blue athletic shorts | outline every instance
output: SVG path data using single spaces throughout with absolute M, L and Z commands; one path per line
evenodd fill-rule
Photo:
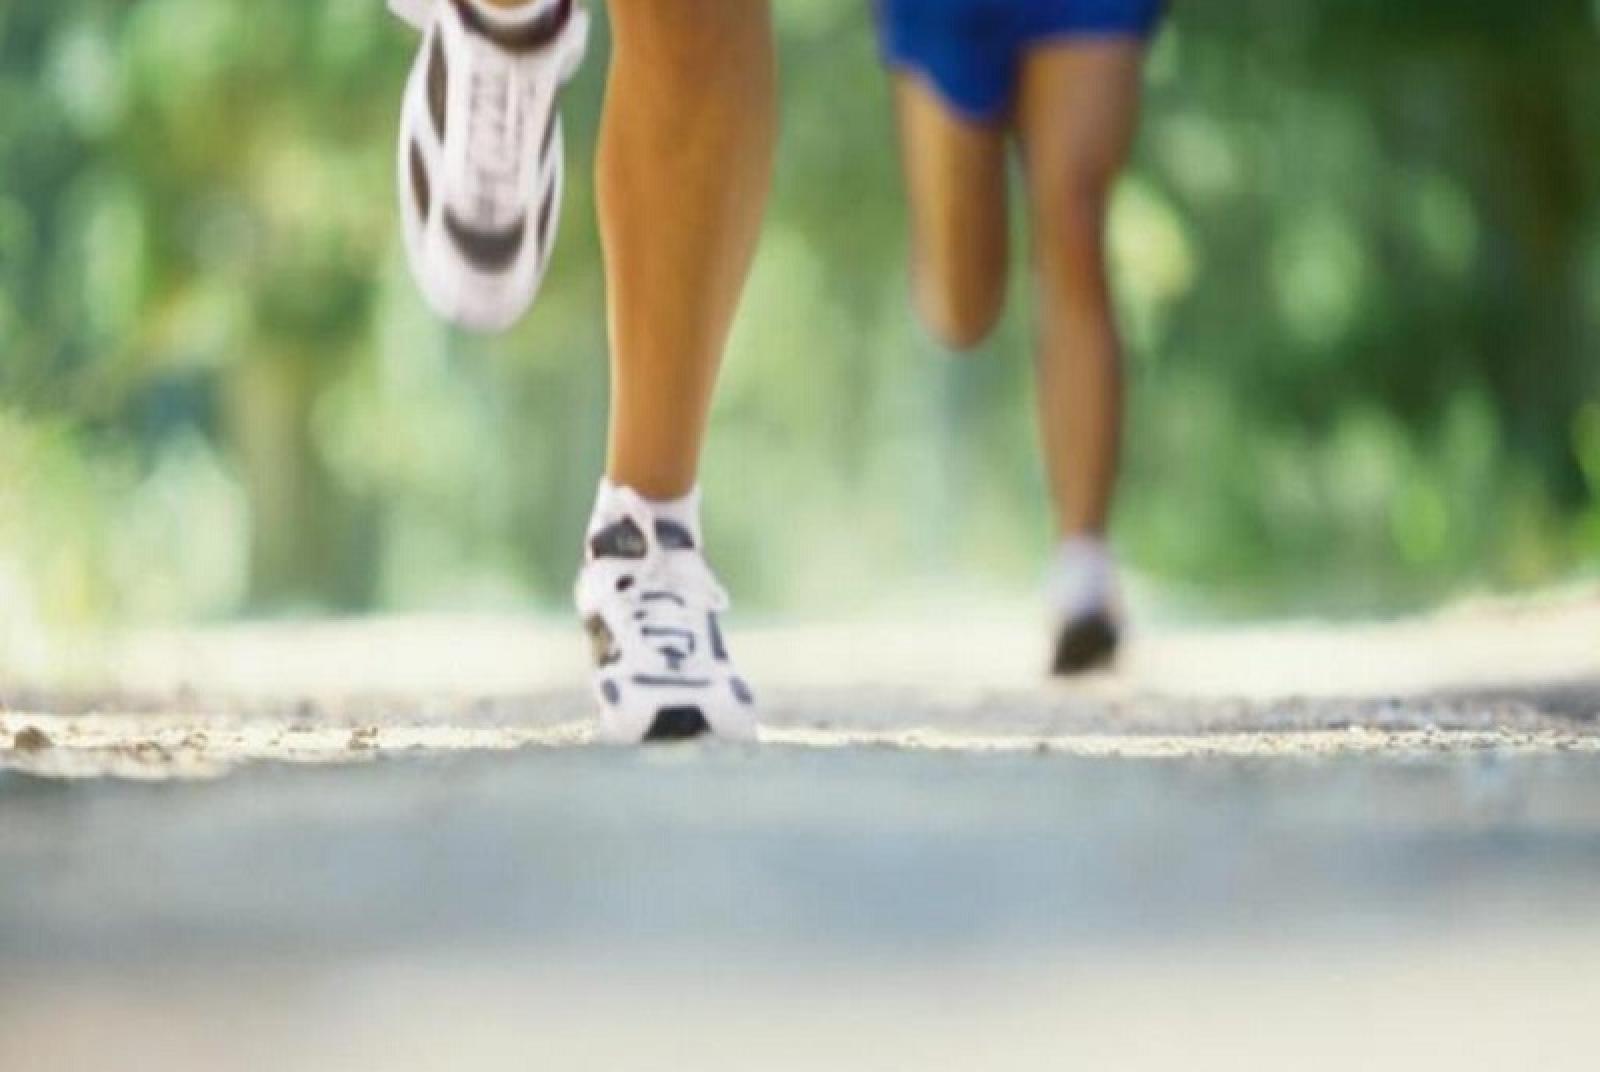
M 991 121 L 1003 118 L 1009 110 L 1020 61 L 1030 49 L 1056 40 L 1095 36 L 1147 37 L 1156 29 L 1167 0 L 875 0 L 886 61 L 893 66 L 912 69 L 926 76 L 955 109 L 975 120 Z

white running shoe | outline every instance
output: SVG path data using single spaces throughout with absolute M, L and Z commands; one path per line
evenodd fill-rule
M 1122 614 L 1115 565 L 1111 553 L 1102 540 L 1079 537 L 1062 542 L 1051 564 L 1046 592 L 1057 627 L 1051 669 L 1055 675 L 1070 676 L 1105 667 L 1113 662 L 1120 640 Z
M 629 489 L 617 489 L 587 543 L 586 561 L 576 583 L 575 601 L 592 644 L 602 739 L 623 743 L 691 738 L 707 733 L 740 741 L 756 738 L 755 698 L 730 661 L 717 618 L 730 604 L 687 527 L 654 516 L 647 503 Z
M 403 230 L 411 270 L 430 305 L 443 317 L 471 330 L 496 331 L 509 327 L 526 312 L 541 284 L 556 236 L 563 183 L 563 139 L 556 96 L 582 60 L 587 45 L 588 15 L 574 0 L 536 0 L 509 12 L 473 0 L 389 0 L 390 9 L 424 33 L 406 88 L 400 125 L 398 173 Z

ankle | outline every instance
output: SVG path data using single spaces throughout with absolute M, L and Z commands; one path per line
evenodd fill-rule
M 575 0 L 453 0 L 467 25 L 505 48 L 518 52 L 544 47 L 564 26 L 574 11 Z
M 537 9 L 551 5 L 555 0 L 466 0 L 466 2 L 482 11 L 498 16 L 507 16 L 517 18 L 534 13 Z
M 701 545 L 700 505 L 701 495 L 698 485 L 682 496 L 655 498 L 604 476 L 599 484 L 588 530 L 591 535 L 615 517 L 620 500 L 625 492 L 631 492 L 644 502 L 657 520 L 673 522 L 687 530 L 697 547 Z

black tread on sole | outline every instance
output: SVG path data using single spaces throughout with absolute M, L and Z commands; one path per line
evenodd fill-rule
M 1118 646 L 1119 636 L 1117 628 L 1106 615 L 1096 614 L 1071 622 L 1063 628 L 1057 640 L 1052 665 L 1052 673 L 1059 676 L 1075 675 L 1109 666 L 1113 660 Z
M 711 733 L 711 727 L 698 707 L 689 706 L 663 708 L 658 712 L 643 740 L 651 742 L 680 741 L 693 739 Z

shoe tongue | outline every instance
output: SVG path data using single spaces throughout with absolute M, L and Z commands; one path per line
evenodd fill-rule
M 642 559 L 648 554 L 649 542 L 638 524 L 631 518 L 623 518 L 600 529 L 589 538 L 589 548 L 592 558 Z M 669 520 L 655 520 L 654 525 L 655 542 L 663 551 L 688 550 L 695 548 L 693 536 L 685 526 Z

